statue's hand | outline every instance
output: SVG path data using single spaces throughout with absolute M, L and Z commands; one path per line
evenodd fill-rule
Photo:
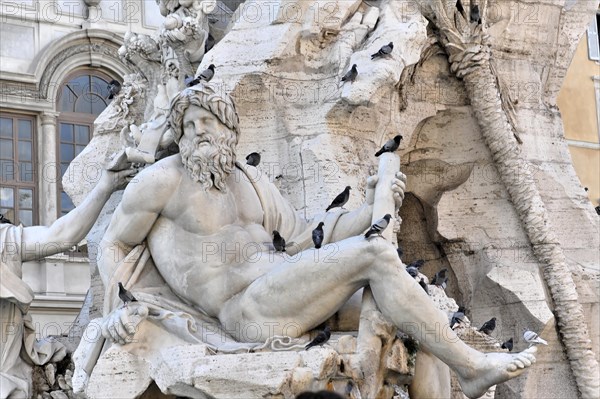
M 122 189 L 133 179 L 140 169 L 131 165 L 133 164 L 128 164 L 126 168 L 121 170 L 116 171 L 110 170 L 103 170 L 101 180 L 99 184 L 104 189 L 111 193 L 117 190 Z
M 398 210 L 402 204 L 405 195 L 406 183 L 406 176 L 401 172 L 397 172 L 394 179 L 393 179 L 391 188 L 395 202 L 396 210 Z M 378 180 L 378 175 L 374 175 L 367 178 L 366 201 L 367 205 L 373 205 L 374 201 L 375 190 Z
M 132 341 L 137 330 L 139 323 L 147 318 L 149 310 L 145 305 L 133 302 L 126 307 L 117 308 L 104 318 L 102 325 L 102 335 L 106 338 L 123 345 Z

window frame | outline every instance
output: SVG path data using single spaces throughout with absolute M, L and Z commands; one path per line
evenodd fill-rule
M 81 68 L 73 71 L 66 76 L 61 84 L 56 97 L 56 109 L 59 113 L 56 122 L 56 155 L 57 169 L 60 174 L 57 183 L 57 190 L 56 194 L 57 202 L 56 213 L 58 218 L 62 217 L 62 204 L 61 197 L 64 190 L 62 183 L 63 175 L 61 165 L 61 123 L 77 125 L 84 125 L 88 126 L 90 134 L 90 142 L 94 136 L 94 122 L 99 116 L 91 113 L 81 113 L 66 111 L 60 111 L 63 92 L 63 88 L 74 79 L 83 76 L 95 76 L 104 80 L 108 83 L 114 78 L 103 71 L 89 68 Z M 111 101 L 107 99 L 107 108 Z
M 13 140 L 13 157 L 12 159 L 14 171 L 14 175 L 13 180 L 5 180 L 4 171 L 0 171 L 2 178 L 0 182 L 0 186 L 13 189 L 14 197 L 14 215 L 11 221 L 17 225 L 21 223 L 19 216 L 19 209 L 20 211 L 18 192 L 19 189 L 28 189 L 32 190 L 32 226 L 39 224 L 38 167 L 37 126 L 35 114 L 34 115 L 1 110 L 0 115 L 1 118 L 12 119 Z M 31 159 L 33 176 L 30 182 L 20 180 L 20 161 L 18 152 L 19 134 L 18 128 L 19 124 L 19 120 L 26 120 L 30 122 L 31 126 L 31 138 L 32 148 L 31 146 L 32 155 Z

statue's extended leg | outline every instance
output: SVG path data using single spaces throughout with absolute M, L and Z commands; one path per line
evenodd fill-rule
M 345 303 L 351 295 L 361 287 L 370 285 L 376 302 L 382 313 L 392 321 L 400 330 L 413 336 L 427 350 L 445 363 L 456 372 L 465 394 L 473 398 L 481 396 L 491 386 L 517 376 L 535 360 L 532 349 L 517 354 L 495 353 L 484 354 L 468 346 L 449 328 L 447 315 L 438 309 L 414 279 L 410 277 L 401 264 L 395 248 L 385 240 L 377 238 L 368 241 L 361 237 L 354 237 L 322 247 L 322 254 L 334 248 L 335 254 L 329 257 L 316 257 L 313 250 L 307 250 L 293 257 L 279 257 L 277 266 L 251 283 L 248 288 L 229 301 L 219 314 L 219 318 L 229 332 L 241 340 L 249 340 L 245 332 L 250 331 L 246 326 L 252 326 L 253 340 L 263 340 L 272 334 L 300 335 L 323 322 Z M 264 267 L 260 262 L 244 265 L 247 274 Z
M 423 348 L 417 353 L 415 365 L 415 372 L 412 382 L 409 387 L 409 394 L 411 399 L 446 399 L 451 397 L 451 384 L 450 371 L 449 367 L 440 360 Z

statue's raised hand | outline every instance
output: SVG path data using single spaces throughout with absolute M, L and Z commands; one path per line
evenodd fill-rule
M 102 324 L 102 334 L 105 338 L 123 345 L 132 341 L 137 330 L 139 323 L 148 317 L 148 308 L 142 304 L 133 302 L 128 304 L 128 306 L 118 308 L 112 311 L 104 320 Z
M 391 191 L 392 191 L 395 203 L 396 209 L 397 211 L 402 204 L 405 196 L 406 182 L 406 175 L 399 171 L 395 175 L 395 177 L 392 181 Z M 367 205 L 373 205 L 374 201 L 375 192 L 375 188 L 379 179 L 378 175 L 374 175 L 367 178 L 366 201 Z

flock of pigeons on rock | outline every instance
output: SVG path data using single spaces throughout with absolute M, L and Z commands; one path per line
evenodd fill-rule
M 394 47 L 393 42 L 391 42 L 386 45 L 382 46 L 376 53 L 371 55 L 371 60 L 374 60 L 378 58 L 384 57 L 388 57 L 392 52 Z M 357 64 L 353 64 L 350 70 L 346 72 L 342 78 L 341 77 L 341 82 L 354 82 L 358 75 L 358 71 Z

